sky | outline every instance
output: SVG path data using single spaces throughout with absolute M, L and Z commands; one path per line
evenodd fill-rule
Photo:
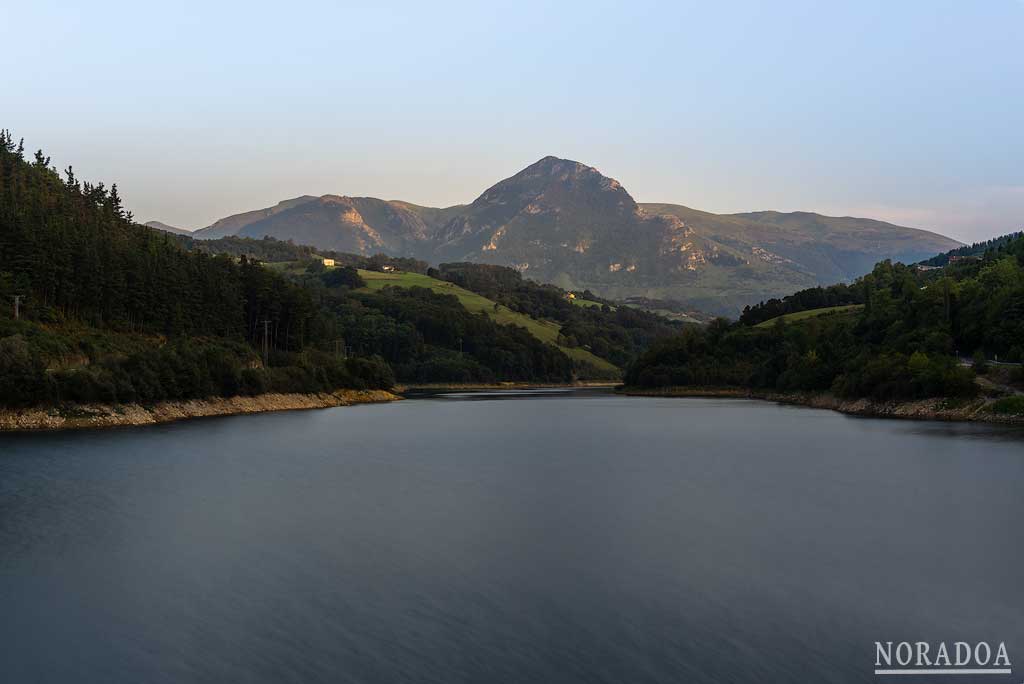
M 196 229 L 228 215 L 304 194 L 365 195 L 439 206 L 470 202 L 491 184 L 550 154 L 583 162 L 620 181 L 639 202 L 673 202 L 711 211 L 800 210 L 883 219 L 973 241 L 1024 228 L 1024 0 L 801 2 L 465 2 L 109 2 L 76 3 L 35 0 L 6 6 L 0 61 L 0 125 L 85 180 L 115 182 L 136 218 Z

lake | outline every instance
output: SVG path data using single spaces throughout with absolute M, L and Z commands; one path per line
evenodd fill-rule
M 1024 432 L 1012 428 L 856 418 L 825 411 L 746 400 L 629 398 L 598 391 L 439 394 L 392 404 L 196 420 L 153 427 L 0 436 L 0 681 L 13 682 L 851 682 L 909 681 L 875 674 L 875 641 L 1005 641 L 1016 674 L 979 679 L 1019 682 L 1024 674 Z

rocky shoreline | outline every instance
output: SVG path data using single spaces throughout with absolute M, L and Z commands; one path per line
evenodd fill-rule
M 395 401 L 402 399 L 394 393 L 382 390 L 340 390 L 332 393 L 302 394 L 265 394 L 253 396 L 217 397 L 204 399 L 160 402 L 151 405 L 129 404 L 66 404 L 58 406 L 0 410 L 0 431 L 54 430 L 148 425 L 200 417 L 233 415 L 275 411 L 298 410 Z
M 878 401 L 867 399 L 843 399 L 827 393 L 787 393 L 761 392 L 732 388 L 710 388 L 670 387 L 653 390 L 624 387 L 621 392 L 630 396 L 748 398 L 832 410 L 846 414 L 875 417 L 924 420 L 981 422 L 1014 425 L 1024 425 L 1024 415 L 1000 414 L 991 410 L 995 399 L 982 397 L 971 399 L 934 398 L 908 401 Z

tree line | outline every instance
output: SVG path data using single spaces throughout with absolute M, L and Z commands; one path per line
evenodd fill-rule
M 273 392 L 312 392 L 346 388 L 388 388 L 397 380 L 419 382 L 570 381 L 578 371 L 571 360 L 555 347 L 540 342 L 523 329 L 497 325 L 485 316 L 469 314 L 456 298 L 422 290 L 363 291 L 356 267 L 381 270 L 386 264 L 425 273 L 427 265 L 416 260 L 315 253 L 308 248 L 272 240 L 227 239 L 204 242 L 139 226 L 124 208 L 117 187 L 79 181 L 70 167 L 61 175 L 40 151 L 27 160 L 22 144 L 2 130 L 0 148 L 0 405 L 26 405 L 67 401 L 140 402 Z M 283 256 L 311 261 L 313 256 L 330 256 L 345 265 L 335 269 L 312 268 L 298 277 L 283 276 L 262 263 Z M 19 295 L 19 320 L 13 319 L 13 299 Z
M 923 271 L 885 260 L 853 284 L 811 289 L 749 308 L 737 323 L 719 319 L 703 329 L 687 329 L 681 335 L 657 342 L 627 370 L 626 384 L 642 387 L 691 386 L 724 386 L 783 391 L 831 391 L 841 396 L 883 399 L 973 395 L 977 391 L 973 371 L 960 365 L 960 357 L 975 355 L 981 360 L 997 357 L 1007 361 L 1024 361 L 1024 237 L 1018 234 L 989 248 L 977 261 L 958 262 L 940 270 Z M 779 314 L 850 303 L 863 304 L 860 309 L 815 317 L 793 323 L 757 324 Z
M 630 307 L 616 305 L 587 290 L 576 294 L 578 298 L 598 305 L 582 306 L 569 299 L 566 291 L 553 285 L 541 284 L 525 279 L 514 269 L 501 266 L 462 262 L 442 264 L 428 273 L 482 295 L 512 310 L 540 319 L 556 321 L 561 325 L 562 342 L 569 347 L 581 347 L 619 367 L 625 367 L 656 340 L 677 334 L 683 325 L 660 316 Z
M 71 399 L 112 401 L 149 400 L 270 391 L 317 391 L 345 387 L 390 386 L 392 373 L 380 359 L 348 360 L 316 353 L 328 348 L 332 333 L 310 292 L 250 260 L 186 250 L 175 237 L 137 225 L 122 203 L 117 187 L 78 181 L 71 166 L 61 176 L 41 151 L 26 160 L 24 148 L 7 130 L 0 132 L 0 298 L 4 302 L 0 328 L 0 403 L 25 404 Z M 18 296 L 20 320 L 15 321 L 9 303 Z M 87 332 L 104 340 L 98 347 L 86 344 Z M 73 369 L 64 367 L 70 357 L 78 360 Z

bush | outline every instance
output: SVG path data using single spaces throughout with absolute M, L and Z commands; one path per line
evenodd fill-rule
M 989 408 L 991 412 L 1002 415 L 1024 415 L 1024 396 L 1014 396 L 1000 399 L 994 402 Z
M 252 396 L 262 394 L 266 392 L 266 379 L 263 371 L 259 369 L 254 369 L 248 368 L 241 371 L 241 393 L 247 395 Z
M 346 287 L 352 289 L 362 288 L 366 285 L 365 281 L 358 273 L 357 269 L 350 266 L 346 266 L 329 270 L 323 273 L 320 277 L 325 286 L 330 287 Z
M 14 335 L 0 339 L 0 403 L 22 406 L 41 402 L 48 398 L 49 390 L 43 362 L 32 350 L 23 335 Z
M 367 358 L 351 358 L 346 361 L 346 367 L 354 382 L 356 389 L 390 389 L 396 382 L 391 368 L 379 355 Z

